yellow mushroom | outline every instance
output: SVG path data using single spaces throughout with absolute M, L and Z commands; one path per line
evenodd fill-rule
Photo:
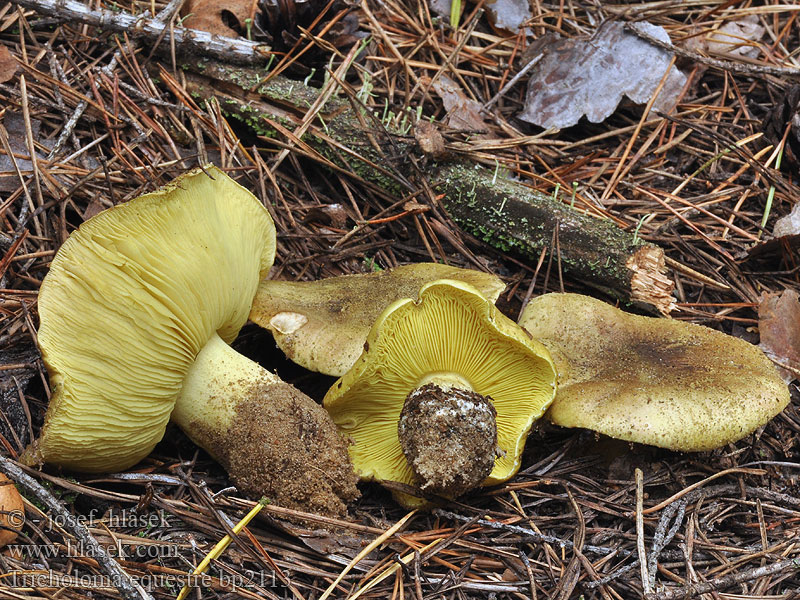
M 341 513 L 357 491 L 344 442 L 322 407 L 228 345 L 246 322 L 255 291 L 274 261 L 276 229 L 261 202 L 217 168 L 210 166 L 189 172 L 163 188 L 106 211 L 85 222 L 58 251 L 39 292 L 39 345 L 50 375 L 52 396 L 40 437 L 23 454 L 25 464 L 50 463 L 85 473 L 126 469 L 147 456 L 162 437 L 170 418 L 224 466 L 244 493 L 265 494 L 277 502 L 322 512 Z
M 507 480 L 518 471 L 524 444 L 533 422 L 541 416 L 555 394 L 555 371 L 547 350 L 498 310 L 472 286 L 451 279 L 424 284 L 417 300 L 405 299 L 394 302 L 379 317 L 370 332 L 362 354 L 351 369 L 328 392 L 323 403 L 342 432 L 351 439 L 350 454 L 358 474 L 364 479 L 404 483 L 441 496 L 454 497 L 478 485 L 490 485 Z M 396 492 L 397 499 L 407 507 L 422 504 L 422 498 Z
M 487 298 L 494 302 L 506 286 L 496 275 L 434 263 L 419 263 L 373 273 L 339 276 L 311 282 L 300 282 L 265 280 L 259 285 L 250 315 L 252 321 L 271 331 L 277 344 L 289 359 L 310 370 L 339 377 L 347 372 L 361 353 L 370 329 L 383 310 L 393 302 L 403 298 L 416 298 L 420 288 L 426 283 L 441 279 L 459 280 L 474 286 Z
M 522 313 L 519 323 L 550 350 L 558 372 L 558 393 L 546 416 L 557 425 L 590 429 L 615 438 L 681 451 L 706 451 L 742 438 L 777 415 L 789 403 L 789 391 L 772 364 L 758 348 L 742 340 L 699 325 L 673 320 L 632 315 L 588 296 L 552 293 L 533 299 Z

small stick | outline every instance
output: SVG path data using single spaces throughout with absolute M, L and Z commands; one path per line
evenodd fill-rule
M 645 594 L 645 600 L 674 600 L 685 599 L 720 590 L 729 588 L 736 585 L 762 577 L 778 575 L 787 572 L 800 570 L 800 559 L 792 558 L 765 566 L 759 567 L 733 574 L 679 588 L 666 590 L 656 593 Z
M 123 11 L 115 12 L 108 10 L 93 10 L 77 0 L 18 0 L 17 4 L 26 9 L 32 10 L 48 16 L 83 23 L 116 32 L 124 32 L 134 36 L 139 36 L 154 42 L 164 35 L 169 29 L 169 25 L 154 18 L 135 16 Z M 182 27 L 174 27 L 171 31 L 171 37 L 177 47 L 189 52 L 239 64 L 254 64 L 266 62 L 270 51 L 268 46 L 240 38 L 230 38 Z
M 640 572 L 644 595 L 652 594 L 652 587 L 650 583 L 647 566 L 646 552 L 644 536 L 643 495 L 643 473 L 641 469 L 635 468 L 636 497 L 636 516 L 635 520 L 636 524 L 637 553 L 639 558 Z
M 520 79 L 526 75 L 531 68 L 537 64 L 543 58 L 544 54 L 538 54 L 527 63 L 500 91 L 485 104 L 481 107 L 485 111 L 491 107 L 513 87 Z
M 656 505 L 642 511 L 643 514 L 650 514 L 660 510 L 692 491 L 700 487 L 709 482 L 726 475 L 737 473 L 760 476 L 768 473 L 762 469 L 736 468 L 730 468 L 719 472 L 693 484 L 688 486 L 665 500 Z

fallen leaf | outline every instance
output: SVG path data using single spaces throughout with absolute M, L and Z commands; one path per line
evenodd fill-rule
M 788 289 L 780 294 L 765 294 L 762 298 L 758 308 L 760 340 L 760 346 L 767 356 L 782 367 L 779 371 L 787 383 L 800 376 L 800 298 L 795 291 Z
M 764 34 L 765 30 L 759 23 L 757 15 L 749 15 L 739 20 L 727 22 L 721 27 L 706 35 L 704 41 L 705 50 L 712 54 L 721 54 L 731 57 L 744 57 L 755 58 L 761 50 L 753 42 L 759 41 Z
M 429 0 L 429 6 L 432 12 L 440 17 L 444 18 L 449 19 L 452 4 L 452 0 Z
M 5 45 L 0 44 L 0 83 L 5 83 L 11 80 L 18 70 L 19 64 L 10 51 Z
M 789 215 L 779 218 L 774 225 L 773 233 L 776 238 L 787 236 L 800 234 L 800 201 L 793 206 L 793 207 Z
M 463 92 L 458 84 L 445 75 L 441 75 L 431 86 L 441 99 L 447 113 L 447 117 L 444 122 L 449 127 L 454 130 L 475 132 L 484 132 L 488 130 L 481 114 L 482 104 L 467 97 Z
M 414 136 L 422 152 L 427 156 L 437 159 L 443 158 L 447 153 L 442 135 L 435 124 L 425 120 L 421 120 L 414 128 Z
M 239 37 L 241 32 L 246 30 L 246 21 L 250 16 L 254 0 L 186 0 L 181 10 L 181 15 L 186 17 L 183 22 L 184 27 L 192 28 L 227 37 Z
M 24 120 L 21 114 L 6 109 L 3 119 L 3 124 L 7 132 L 11 150 L 15 157 L 16 163 L 20 171 L 24 174 L 32 168 L 30 159 L 21 157 L 29 157 Z M 21 185 L 10 156 L 3 153 L 0 157 L 0 191 L 10 192 L 15 190 Z M 35 119 L 30 119 L 33 139 L 38 139 L 41 123 Z M 37 153 L 39 159 L 45 158 Z
M 332 204 L 309 208 L 303 223 L 315 222 L 329 224 L 334 227 L 340 229 L 345 226 L 347 218 L 347 213 L 345 209 L 341 204 L 335 203 Z
M 652 45 L 624 29 L 624 23 L 607 21 L 590 40 L 574 39 L 556 39 L 543 47 L 544 56 L 530 76 L 525 106 L 518 118 L 545 128 L 562 128 L 576 124 L 584 114 L 590 122 L 601 122 L 614 111 L 624 95 L 636 103 L 645 103 L 649 101 L 670 63 L 672 54 Z M 672 67 L 665 83 L 653 106 L 654 110 L 667 111 L 676 103 L 678 95 L 687 79 L 677 68 Z M 671 42 L 664 29 L 645 22 L 640 22 L 633 25 L 649 35 L 665 42 Z
M 533 17 L 528 0 L 490 0 L 485 5 L 488 12 L 489 19 L 496 28 L 508 31 L 512 33 L 518 33 L 523 27 L 528 20 Z

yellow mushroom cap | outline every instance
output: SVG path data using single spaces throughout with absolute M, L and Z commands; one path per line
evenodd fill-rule
M 520 324 L 551 351 L 559 374 L 558 393 L 547 414 L 551 421 L 561 426 L 587 428 L 615 438 L 682 451 L 701 451 L 713 449 L 744 437 L 779 413 L 789 403 L 789 391 L 772 364 L 758 348 L 742 340 L 699 325 L 673 320 L 632 315 L 596 299 L 582 295 L 552 293 L 533 299 L 522 313 Z
M 396 300 L 416 297 L 420 288 L 426 283 L 442 279 L 459 280 L 472 285 L 493 303 L 505 287 L 501 279 L 492 274 L 435 263 L 419 263 L 367 274 L 348 275 L 308 282 L 264 280 L 259 287 L 250 315 L 252 321 L 272 332 L 277 344 L 289 359 L 311 370 L 334 376 L 342 376 L 349 370 L 361 353 L 370 328 L 386 307 Z
M 38 342 L 50 376 L 52 396 L 40 438 L 28 448 L 22 458 L 28 464 L 47 462 L 86 472 L 124 469 L 144 458 L 161 439 L 186 373 L 197 355 L 214 333 L 230 343 L 246 321 L 258 284 L 274 262 L 276 230 L 267 211 L 254 196 L 213 165 L 188 172 L 161 189 L 100 213 L 86 222 L 61 246 L 41 287 L 38 303 L 40 319 Z
M 498 446 L 506 455 L 498 459 L 484 485 L 505 481 L 517 472 L 525 441 L 533 422 L 543 414 L 555 394 L 555 370 L 547 350 L 502 313 L 473 287 L 463 282 L 444 280 L 426 284 L 419 292 L 419 300 L 402 299 L 389 306 L 378 319 L 369 333 L 364 352 L 349 372 L 333 385 L 323 401 L 340 430 L 351 440 L 350 453 L 356 472 L 365 479 L 413 484 L 414 478 L 398 440 L 398 420 L 408 394 L 431 379 L 460 380 L 475 392 L 491 399 L 496 410 Z

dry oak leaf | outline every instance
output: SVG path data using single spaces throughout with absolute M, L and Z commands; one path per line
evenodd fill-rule
M 760 340 L 760 347 L 769 358 L 782 367 L 779 370 L 785 381 L 789 382 L 794 379 L 800 378 L 800 299 L 794 290 L 786 289 L 781 294 L 773 293 L 764 295 L 761 300 L 758 309 Z
M 444 122 L 447 127 L 458 131 L 479 132 L 486 132 L 488 128 L 481 114 L 482 105 L 478 102 L 467 97 L 457 83 L 445 75 L 441 75 L 432 85 L 433 89 L 441 99 L 444 107 L 447 112 L 447 116 Z M 479 140 L 482 136 L 476 136 Z
M 757 15 L 748 15 L 739 20 L 727 22 L 721 27 L 707 34 L 703 40 L 704 50 L 712 54 L 721 54 L 730 57 L 743 57 L 756 58 L 760 51 L 757 42 L 764 36 L 765 28 L 759 24 Z
M 184 27 L 201 30 L 213 34 L 228 37 L 239 37 L 241 32 L 245 29 L 247 19 L 251 17 L 255 0 L 186 0 L 181 10 L 181 14 L 186 17 L 183 22 Z M 238 27 L 238 31 L 234 27 Z
M 0 83 L 5 83 L 11 80 L 17 72 L 19 65 L 17 61 L 8 48 L 4 45 L 0 44 Z
M 574 125 L 585 115 L 590 122 L 600 123 L 614 111 L 624 95 L 636 103 L 645 103 L 649 101 L 670 64 L 672 54 L 650 44 L 627 30 L 622 22 L 607 22 L 600 27 L 591 39 L 556 39 L 543 47 L 543 57 L 530 76 L 525 106 L 518 118 L 544 128 L 562 128 Z M 673 66 L 662 89 L 652 106 L 654 110 L 668 111 L 675 103 L 686 81 L 686 76 Z M 647 34 L 668 43 L 670 38 L 664 29 L 646 22 L 640 22 L 632 25 Z
M 485 5 L 491 22 L 496 28 L 508 31 L 512 33 L 518 33 L 524 26 L 527 21 L 533 17 L 528 0 L 489 0 Z

